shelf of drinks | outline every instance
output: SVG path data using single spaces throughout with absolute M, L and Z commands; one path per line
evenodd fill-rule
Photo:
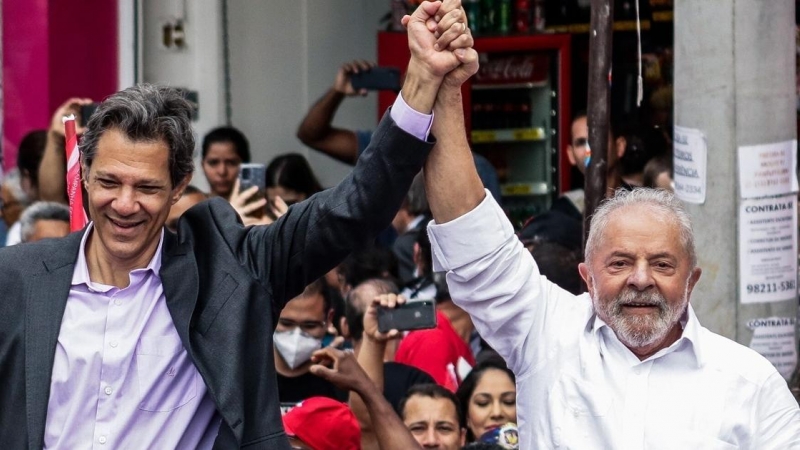
M 515 183 L 507 183 L 501 184 L 501 192 L 502 196 L 507 197 L 536 196 L 547 195 L 551 193 L 551 189 L 547 182 L 517 182 Z
M 501 90 L 524 89 L 529 89 L 538 88 L 549 87 L 549 84 L 547 80 L 539 82 L 506 83 L 488 84 L 473 84 L 472 87 L 473 90 Z
M 535 128 L 497 129 L 487 130 L 474 130 L 471 132 L 472 144 L 508 142 L 527 142 L 544 141 L 546 137 L 545 129 L 539 126 Z
M 553 25 L 545 27 L 547 32 L 560 33 L 568 33 L 577 34 L 588 33 L 590 29 L 590 23 L 580 23 L 576 24 Z M 637 27 L 635 20 L 614 21 L 613 28 L 614 31 L 636 31 Z M 652 22 L 668 22 L 672 21 L 672 10 L 658 13 L 654 13 Z M 650 30 L 651 26 L 651 20 L 641 20 L 640 24 L 641 30 Z

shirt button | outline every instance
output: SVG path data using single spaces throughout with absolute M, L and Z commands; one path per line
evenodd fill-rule
M 121 306 L 122 302 L 120 299 L 116 299 L 115 298 L 114 303 L 116 306 Z
M 641 374 L 642 370 L 640 366 L 638 366 L 633 369 L 634 374 L 638 375 Z
M 118 342 L 116 341 L 111 341 L 109 344 L 112 348 L 116 348 L 118 346 Z
M 107 438 L 105 436 L 101 436 L 98 438 L 98 442 L 101 444 L 105 444 L 107 442 Z
M 111 395 L 113 391 L 111 387 L 110 386 L 106 386 L 108 387 L 105 387 L 104 391 L 106 395 Z

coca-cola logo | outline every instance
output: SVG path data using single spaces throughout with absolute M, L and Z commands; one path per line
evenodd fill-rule
M 549 62 L 547 56 L 541 55 L 527 55 L 523 56 L 514 56 L 492 59 L 482 62 L 480 69 L 475 78 L 475 83 L 506 83 L 529 82 L 545 81 L 547 79 Z

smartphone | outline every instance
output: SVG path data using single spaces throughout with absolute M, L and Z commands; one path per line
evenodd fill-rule
M 80 106 L 79 124 L 81 127 L 85 127 L 91 117 L 96 111 L 99 105 L 98 103 L 93 103 Z
M 425 329 L 435 328 L 437 324 L 435 304 L 435 300 L 419 300 L 398 305 L 394 308 L 390 308 L 378 307 L 378 328 L 381 333 L 385 333 L 393 329 L 401 331 Z
M 357 91 L 362 89 L 373 90 L 389 90 L 398 91 L 401 89 L 400 82 L 400 72 L 398 68 L 392 67 L 374 67 L 369 70 L 351 74 L 350 79 L 353 88 Z
M 241 163 L 239 173 L 240 192 L 254 186 L 258 186 L 258 193 L 249 199 L 248 203 L 264 198 L 265 198 L 266 182 L 266 165 L 259 163 Z M 264 209 L 262 208 L 250 214 L 254 217 L 262 218 L 264 214 Z

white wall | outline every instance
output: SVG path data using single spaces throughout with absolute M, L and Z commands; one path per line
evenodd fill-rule
M 296 128 L 310 105 L 320 97 L 332 83 L 339 65 L 354 58 L 376 60 L 377 32 L 381 16 L 389 11 L 389 0 L 304 0 L 289 2 L 265 1 L 230 1 L 229 6 L 232 78 L 233 123 L 244 131 L 251 141 L 255 159 L 266 163 L 275 155 L 288 152 L 300 152 L 306 154 L 322 184 L 328 187 L 338 182 L 351 168 L 303 146 L 295 136 Z M 365 99 L 349 99 L 344 102 L 334 122 L 338 126 L 356 129 L 372 129 L 376 123 L 377 98 L 373 94 Z
M 162 83 L 198 91 L 199 113 L 195 126 L 197 143 L 196 170 L 192 183 L 202 189 L 209 188 L 200 168 L 199 148 L 202 136 L 212 128 L 224 123 L 224 80 L 222 50 L 221 5 L 220 0 L 143 0 L 141 4 L 142 16 L 140 32 L 142 82 Z M 181 50 L 167 49 L 161 45 L 161 28 L 164 23 L 180 17 L 184 18 L 187 47 Z
M 349 171 L 349 167 L 306 148 L 295 137 L 296 128 L 310 105 L 331 85 L 338 67 L 351 59 L 377 59 L 376 44 L 380 18 L 389 11 L 389 0 L 298 0 L 289 2 L 273 0 L 228 0 L 232 107 L 232 124 L 243 131 L 250 141 L 254 161 L 268 163 L 275 155 L 288 152 L 300 152 L 307 155 L 323 186 L 334 185 Z M 199 137 L 225 120 L 221 0 L 142 0 L 142 81 L 166 83 L 199 91 L 200 117 L 195 126 Z M 349 99 L 344 102 L 334 122 L 338 126 L 356 129 L 372 129 L 376 124 L 377 97 L 372 94 L 364 99 Z M 160 43 L 160 28 L 165 20 L 185 14 L 188 46 L 184 51 L 165 50 Z M 207 187 L 199 167 L 193 183 L 202 188 Z

